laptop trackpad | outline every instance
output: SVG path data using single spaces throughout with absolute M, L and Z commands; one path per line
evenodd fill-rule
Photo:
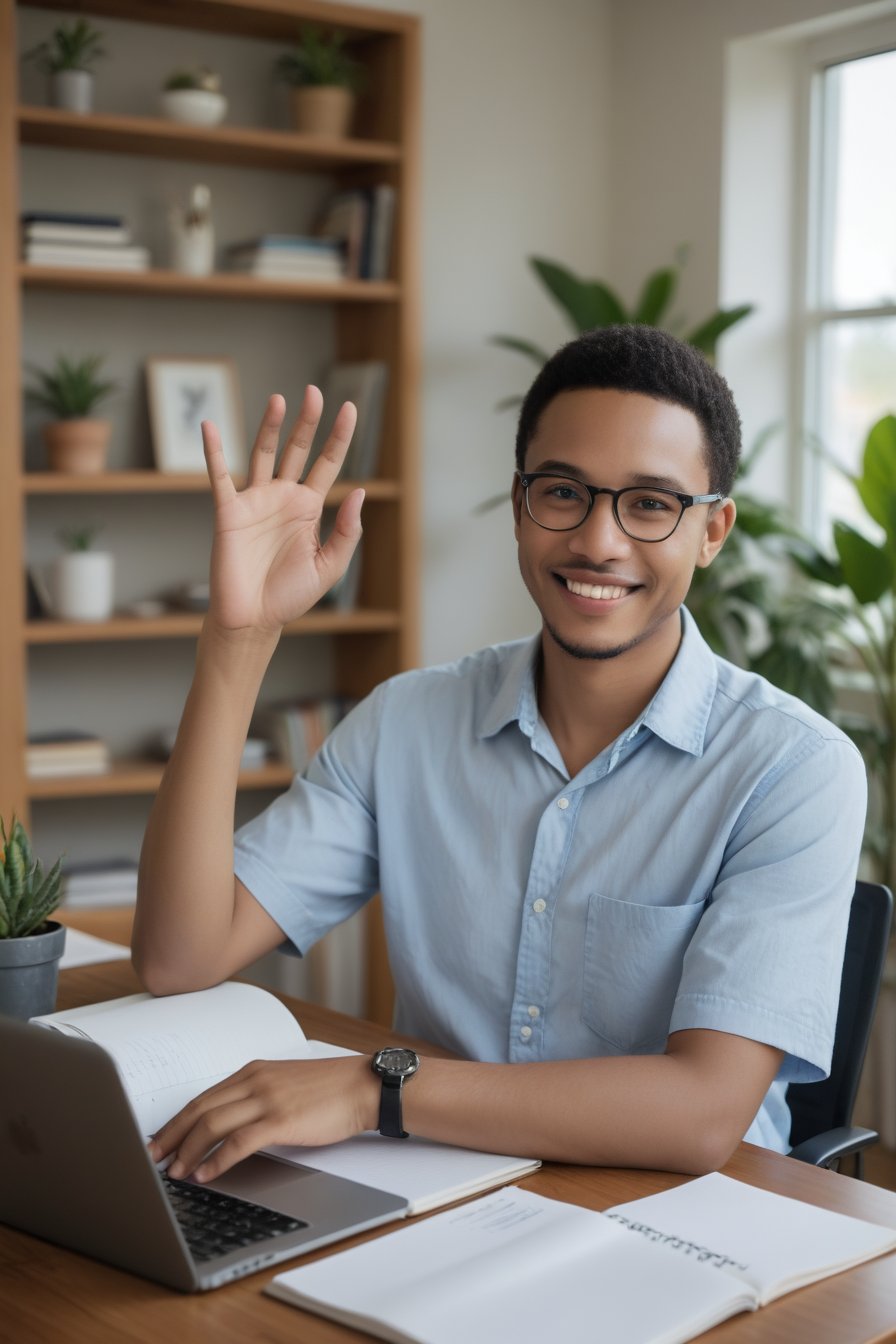
M 343 1178 L 257 1154 L 244 1160 L 208 1185 L 212 1189 L 256 1203 L 311 1224 L 346 1220 L 353 1222 L 389 1209 L 400 1210 L 406 1201 Z

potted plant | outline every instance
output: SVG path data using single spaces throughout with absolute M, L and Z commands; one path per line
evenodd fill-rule
M 354 110 L 356 94 L 360 83 L 361 65 L 345 50 L 345 36 L 339 33 L 327 34 L 311 24 L 302 29 L 298 45 L 275 61 L 275 73 L 291 90 L 294 127 L 300 132 L 333 137 L 342 137 L 348 134 Z
M 58 537 L 66 548 L 51 567 L 49 591 L 51 611 L 60 619 L 75 621 L 104 621 L 111 616 L 114 605 L 114 557 L 110 552 L 92 550 L 95 536 L 99 530 L 98 525 L 92 524 L 61 530 Z
M 104 36 L 85 19 L 79 19 L 69 25 L 62 24 L 54 30 L 50 38 L 27 53 L 25 59 L 35 61 L 49 76 L 51 105 L 77 113 L 89 113 L 93 105 L 93 73 L 91 68 L 96 60 L 106 55 L 102 42 Z
M 171 73 L 164 83 L 161 95 L 161 109 L 164 116 L 177 122 L 198 126 L 210 126 L 219 124 L 227 113 L 228 101 L 222 93 L 220 75 L 205 67 L 197 67 L 192 69 L 178 69 Z
M 52 1011 L 55 1006 L 58 965 L 64 949 L 65 927 L 47 918 L 57 907 L 61 898 L 60 860 L 45 875 L 40 861 L 34 857 L 28 836 L 20 822 L 14 818 L 9 833 L 0 818 L 0 1006 L 0 1013 L 24 1019 Z
M 26 389 L 26 401 L 50 413 L 52 421 L 42 427 L 50 470 L 78 474 L 93 474 L 101 472 L 105 465 L 111 428 L 107 420 L 96 418 L 93 413 L 118 385 L 98 377 L 103 356 L 92 355 L 75 362 L 59 355 L 53 368 L 45 371 L 32 366 L 33 381 Z

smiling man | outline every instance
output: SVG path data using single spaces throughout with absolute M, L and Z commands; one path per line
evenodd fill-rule
M 369 1128 L 558 1160 L 703 1172 L 723 1164 L 741 1138 L 787 1151 L 786 1083 L 821 1078 L 829 1068 L 846 926 L 863 827 L 866 778 L 858 752 L 845 736 L 799 702 L 711 654 L 683 605 L 695 567 L 712 563 L 736 517 L 730 492 L 739 456 L 739 420 L 728 386 L 695 350 L 652 328 L 630 326 L 591 332 L 558 351 L 537 377 L 520 412 L 513 503 L 520 569 L 543 625 L 535 639 L 488 648 L 448 666 L 409 673 L 383 684 L 341 723 L 293 787 L 232 841 L 230 830 L 240 753 L 262 676 L 284 624 L 305 612 L 344 571 L 360 533 L 361 491 L 348 495 L 325 546 L 318 535 L 323 501 L 345 455 L 354 413 L 346 406 L 303 485 L 299 483 L 321 412 L 320 393 L 310 388 L 274 472 L 284 402 L 272 397 L 254 449 L 247 489 L 233 489 L 213 425 L 203 427 L 216 513 L 211 602 L 186 711 L 144 843 L 133 958 L 148 988 L 161 994 L 209 986 L 284 941 L 302 952 L 381 889 L 397 1000 L 396 1027 L 456 1051 L 457 1061 L 400 1055 L 253 1065 L 203 1095 L 156 1136 L 155 1155 L 174 1155 L 173 1174 L 209 1179 L 246 1154 L 269 1143 L 320 1144 Z

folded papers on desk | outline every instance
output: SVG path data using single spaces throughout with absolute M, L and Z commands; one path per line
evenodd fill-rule
M 778 1296 L 896 1248 L 896 1231 L 758 1189 L 716 1173 L 600 1213 L 515 1188 L 503 1190 L 306 1266 L 277 1275 L 265 1291 L 284 1301 L 401 1344 L 493 1344 L 496 1339 L 531 1344 L 562 1337 L 563 1344 L 681 1344 L 740 1311 L 757 1309 Z

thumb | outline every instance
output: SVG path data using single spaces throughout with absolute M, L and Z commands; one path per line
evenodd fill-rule
M 362 535 L 361 509 L 365 496 L 365 490 L 360 488 L 351 492 L 342 503 L 337 513 L 331 533 L 319 553 L 319 564 L 322 570 L 324 580 L 328 588 L 337 582 L 346 571 Z

